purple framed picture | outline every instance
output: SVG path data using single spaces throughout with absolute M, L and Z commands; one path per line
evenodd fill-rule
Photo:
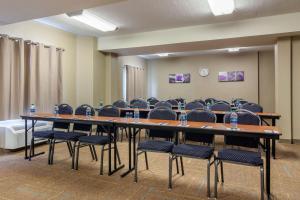
M 219 82 L 231 82 L 244 81 L 244 71 L 231 71 L 229 72 L 219 72 L 218 78 Z
M 190 83 L 191 77 L 190 79 L 190 74 L 169 74 L 169 83 Z

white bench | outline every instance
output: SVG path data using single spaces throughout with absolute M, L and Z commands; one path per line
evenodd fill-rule
M 21 119 L 14 119 L 16 120 L 12 120 L 0 121 L 0 148 L 10 150 L 18 149 L 24 147 L 25 141 L 25 121 Z M 45 122 L 41 121 L 37 121 L 35 125 L 35 129 L 33 130 L 38 131 L 49 130 L 52 128 L 52 124 Z M 30 145 L 31 137 L 31 129 L 30 129 L 28 133 L 28 145 Z M 31 128 L 31 122 L 32 121 L 28 121 L 28 128 Z

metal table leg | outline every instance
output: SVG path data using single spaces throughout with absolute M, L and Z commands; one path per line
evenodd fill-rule
M 271 169 L 270 164 L 271 166 L 270 159 L 270 140 L 268 137 L 266 140 L 266 186 L 267 198 L 269 199 L 271 198 L 271 194 L 270 190 L 271 186 L 270 177 L 271 172 L 270 171 Z
M 276 139 L 272 139 L 272 156 L 274 160 L 276 157 Z M 272 121 L 272 126 L 276 126 L 276 119 L 273 118 Z

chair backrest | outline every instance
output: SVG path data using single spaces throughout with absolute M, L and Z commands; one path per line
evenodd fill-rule
M 224 103 L 230 105 L 230 103 L 224 100 L 218 100 L 214 103 L 216 104 L 217 103 Z
M 201 103 L 204 107 L 206 104 L 206 102 L 201 99 L 197 99 L 193 101 Z
M 259 146 L 259 138 L 254 137 L 238 136 L 225 136 L 225 144 L 227 145 L 231 145 L 244 147 L 253 148 L 258 148 Z M 239 110 L 237 111 L 238 119 L 238 124 L 251 125 L 261 125 L 261 120 L 259 116 L 252 112 L 247 110 Z M 230 123 L 230 117 L 231 113 L 228 113 L 224 115 L 224 123 Z
M 86 115 L 86 111 L 88 107 L 91 109 L 91 116 L 94 116 L 95 115 L 95 111 L 93 107 L 89 105 L 85 104 L 84 104 L 80 106 L 75 110 L 75 115 Z M 82 131 L 91 132 L 92 128 L 92 124 L 75 123 L 74 122 L 73 131 Z
M 180 97 L 181 98 L 178 98 L 174 99 L 178 102 L 183 103 L 185 103 L 185 99 L 184 99 Z
M 211 105 L 214 104 L 217 100 L 214 98 L 208 98 L 206 99 L 205 100 L 206 105 L 208 103 L 210 103 Z
M 215 123 L 217 119 L 216 115 L 212 112 L 208 111 L 194 110 L 190 112 L 188 112 L 187 116 L 187 120 L 189 121 L 204 122 L 208 122 Z M 185 139 L 186 141 L 190 141 L 201 142 L 209 144 L 212 144 L 214 141 L 214 135 L 212 134 L 205 134 L 203 133 L 199 134 L 192 132 L 186 132 L 184 133 Z
M 106 105 L 108 106 L 105 106 L 98 111 L 98 116 L 111 117 L 120 117 L 120 111 L 117 107 L 110 105 Z M 114 127 L 109 126 L 97 125 L 97 133 L 112 133 L 114 131 L 113 128 Z
M 149 104 L 153 106 L 160 101 L 154 97 L 150 97 L 152 98 L 148 98 L 147 101 L 148 103 L 149 101 Z
M 176 120 L 177 118 L 177 113 L 172 110 L 165 108 L 159 107 L 161 108 L 156 108 L 150 111 L 148 115 L 148 118 L 151 119 L 172 120 Z M 175 133 L 174 131 L 163 130 L 151 130 L 150 128 L 149 133 L 149 137 L 154 137 L 171 139 L 174 137 Z
M 170 99 L 166 101 L 171 104 L 173 106 L 178 106 L 178 101 L 174 99 Z
M 185 105 L 185 110 L 202 109 L 204 109 L 204 105 L 199 102 L 195 101 L 192 102 L 190 102 Z
M 70 105 L 66 104 L 61 104 L 57 107 L 59 108 L 58 110 L 58 114 L 72 115 L 73 113 L 73 109 Z M 54 122 L 53 125 L 53 129 L 57 128 L 58 129 L 64 129 L 69 130 L 70 124 L 71 123 L 65 122 Z
M 218 102 L 216 103 L 211 106 L 211 110 L 216 111 L 229 111 L 231 110 L 231 106 L 228 104 L 224 102 Z
M 127 102 L 126 102 L 123 100 L 118 100 L 114 102 L 113 105 L 114 106 L 118 108 L 127 108 L 128 106 Z
M 134 98 L 136 99 L 132 99 L 130 102 L 130 105 L 134 104 L 136 101 L 140 101 L 144 99 L 138 98 Z
M 172 109 L 172 106 L 169 102 L 165 101 L 161 101 L 157 103 L 154 105 L 154 108 L 163 107 L 168 109 Z
M 134 103 L 129 106 L 132 108 L 147 109 L 148 107 L 148 103 L 145 101 L 141 99 L 137 99 L 139 100 L 134 101 Z
M 260 104 L 252 103 L 244 103 L 246 104 L 242 104 L 241 108 L 247 110 L 251 111 L 252 112 L 263 112 L 263 110 L 262 106 L 258 105 Z

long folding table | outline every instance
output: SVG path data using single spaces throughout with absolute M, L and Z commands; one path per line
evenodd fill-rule
M 260 113 L 256 113 L 267 126 L 276 126 L 276 120 L 279 120 L 281 117 L 281 115 L 276 113 L 266 112 L 258 112 Z M 214 112 L 216 114 L 217 118 L 217 122 L 222 123 L 224 115 L 228 112 L 225 111 L 211 111 Z M 141 119 L 142 118 L 147 118 L 148 114 L 151 110 L 152 109 L 139 109 Z M 272 156 L 275 160 L 276 156 L 276 139 L 272 139 Z M 121 114 L 121 116 L 125 116 L 126 114 L 126 112 L 134 112 L 134 109 L 132 108 L 122 108 L 121 110 L 120 108 Z M 178 114 L 180 114 L 182 111 L 183 110 L 172 109 Z M 271 120 L 271 124 L 268 123 L 267 119 Z M 189 110 L 184 110 L 187 112 L 189 112 Z

